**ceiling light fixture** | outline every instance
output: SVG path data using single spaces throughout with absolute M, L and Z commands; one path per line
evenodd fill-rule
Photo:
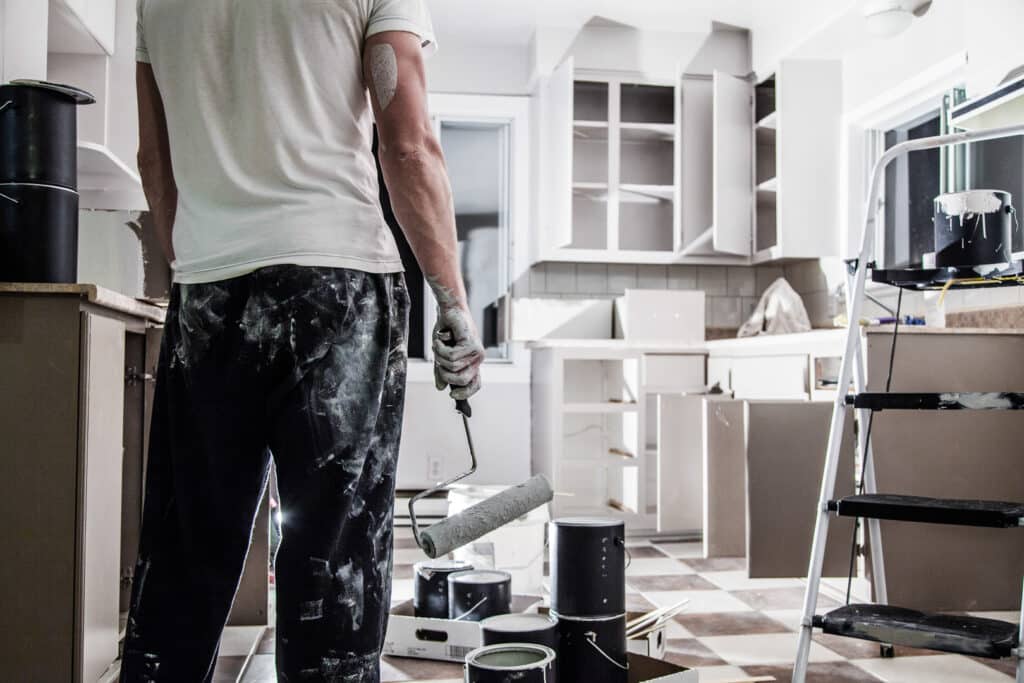
M 881 37 L 892 37 L 906 30 L 913 22 L 914 14 L 901 0 L 869 0 L 862 4 L 862 12 L 865 18 L 868 31 L 874 35 Z

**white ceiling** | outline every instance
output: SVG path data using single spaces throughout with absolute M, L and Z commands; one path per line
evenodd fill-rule
M 538 26 L 578 27 L 594 16 L 600 16 L 640 28 L 672 32 L 706 32 L 712 20 L 742 26 L 748 25 L 752 2 L 763 2 L 767 0 L 427 0 L 440 43 L 514 45 L 527 44 Z

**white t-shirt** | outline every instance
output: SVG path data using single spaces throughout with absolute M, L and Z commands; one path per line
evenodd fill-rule
M 151 63 L 167 116 L 172 163 L 179 194 L 173 236 L 175 281 L 188 284 L 233 278 L 271 264 L 290 264 L 349 268 L 376 273 L 401 272 L 402 266 L 397 247 L 380 209 L 378 179 L 372 153 L 372 112 L 362 74 L 362 51 L 366 37 L 385 31 L 411 31 L 433 50 L 435 42 L 431 20 L 422 0 L 138 0 L 137 61 Z

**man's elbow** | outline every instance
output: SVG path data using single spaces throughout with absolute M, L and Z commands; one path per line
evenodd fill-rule
M 439 142 L 432 130 L 428 130 L 409 132 L 394 136 L 391 140 L 381 146 L 382 161 L 397 168 L 411 168 L 432 165 L 443 161 L 443 153 Z

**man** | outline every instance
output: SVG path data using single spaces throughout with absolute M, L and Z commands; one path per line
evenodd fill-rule
M 444 162 L 427 114 L 423 51 L 435 43 L 423 0 L 138 0 L 139 167 L 155 227 L 175 273 L 156 386 L 141 546 L 133 587 L 121 680 L 209 682 L 272 455 L 277 466 L 284 534 L 276 560 L 278 680 L 376 682 L 390 596 L 393 497 L 405 381 L 408 298 L 395 243 L 381 215 L 371 141 L 371 108 L 380 136 L 380 159 L 395 213 L 440 305 L 434 341 L 436 382 L 458 400 L 477 392 L 483 351 L 469 313 L 457 259 L 453 205 Z

